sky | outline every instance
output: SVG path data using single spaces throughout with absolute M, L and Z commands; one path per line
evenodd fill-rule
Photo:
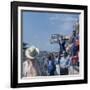
M 27 11 L 23 11 L 22 14 L 22 22 L 23 38 L 23 42 L 28 43 L 29 48 L 30 46 L 34 46 L 38 48 L 39 48 L 40 51 L 58 51 L 59 47 L 59 45 L 57 44 L 51 44 L 50 42 L 50 38 L 51 34 L 58 34 L 67 35 L 71 35 L 73 30 L 73 26 L 78 19 L 79 22 L 79 14 L 73 13 L 60 13 L 62 12 L 58 13 L 38 12 Z

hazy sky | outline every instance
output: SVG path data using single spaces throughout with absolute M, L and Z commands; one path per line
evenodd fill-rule
M 74 14 L 68 13 L 56 13 L 40 12 L 34 12 L 28 11 L 24 11 L 22 12 L 23 16 L 23 24 L 22 22 L 23 26 L 22 24 L 23 28 L 23 42 L 25 42 L 29 44 L 29 46 L 35 45 L 33 46 L 35 46 L 41 50 L 53 51 L 57 50 L 57 52 L 59 47 L 58 44 L 50 44 L 50 41 L 49 41 L 51 34 L 57 34 L 70 35 L 72 33 L 73 29 L 73 25 L 78 19 L 79 21 L 79 14 L 72 13 Z

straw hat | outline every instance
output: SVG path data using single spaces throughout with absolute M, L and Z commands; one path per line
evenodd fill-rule
M 27 48 L 25 53 L 26 57 L 30 59 L 34 59 L 39 53 L 39 49 L 33 46 L 32 46 L 28 48 Z

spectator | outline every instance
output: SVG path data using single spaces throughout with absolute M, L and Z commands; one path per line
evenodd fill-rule
M 60 71 L 59 60 L 58 56 L 57 54 L 55 59 L 56 71 L 56 75 L 60 75 Z
M 76 56 L 78 53 L 78 49 L 79 49 L 77 45 L 76 46 L 76 42 L 75 41 L 72 45 L 71 51 L 72 49 L 71 53 L 72 51 L 72 56 Z
M 64 55 L 64 57 L 61 57 L 60 62 L 60 75 L 68 75 L 68 69 L 71 63 L 71 61 L 70 60 L 67 52 L 65 52 Z
M 53 54 L 50 54 L 48 58 L 48 71 L 49 75 L 54 75 L 56 68 L 54 58 Z
M 39 49 L 34 47 L 34 46 L 31 47 L 26 49 L 26 53 L 25 51 L 26 57 L 27 58 L 23 63 L 23 76 L 26 77 L 30 77 L 42 75 L 40 73 L 40 69 L 36 58 L 39 53 Z

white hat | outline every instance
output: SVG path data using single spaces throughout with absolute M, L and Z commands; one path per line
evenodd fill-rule
M 32 46 L 28 48 L 27 48 L 25 53 L 26 57 L 30 59 L 34 59 L 39 53 L 39 49 L 33 46 Z

